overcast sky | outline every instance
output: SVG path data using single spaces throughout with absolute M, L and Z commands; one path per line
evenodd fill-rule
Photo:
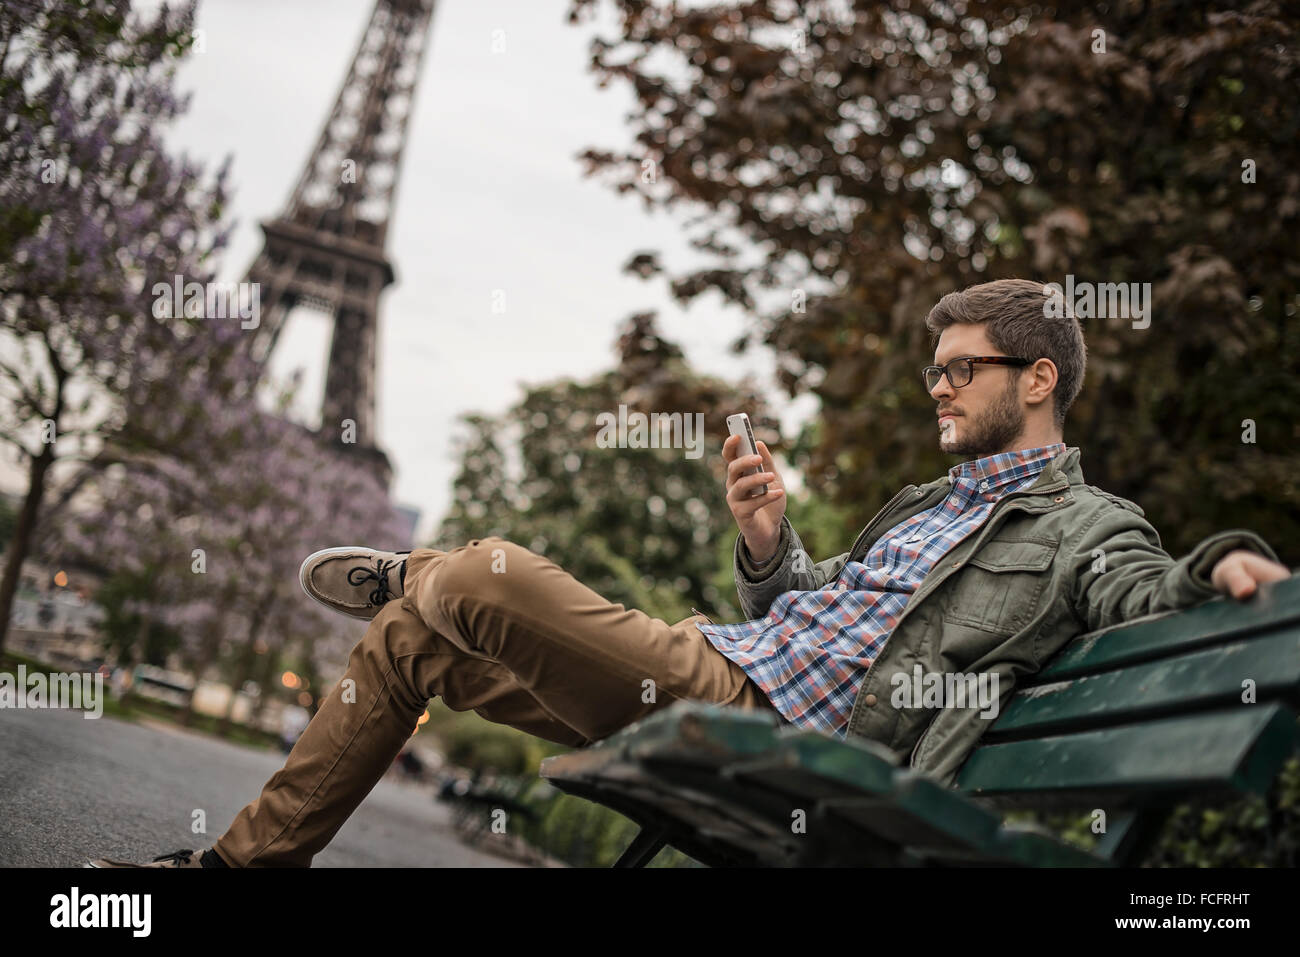
M 745 315 L 711 293 L 684 310 L 671 303 L 663 282 L 622 275 L 621 266 L 636 249 L 660 249 L 670 273 L 703 261 L 687 244 L 682 224 L 688 213 L 648 214 L 638 199 L 583 176 L 576 156 L 584 147 L 624 148 L 631 139 L 622 118 L 632 101 L 621 86 L 600 91 L 586 65 L 594 25 L 568 26 L 565 0 L 439 0 L 421 73 L 388 248 L 399 279 L 381 299 L 378 383 L 378 438 L 395 464 L 396 499 L 423 511 L 418 538 L 427 535 L 448 505 L 456 467 L 451 446 L 458 414 L 473 410 L 499 414 L 522 396 L 521 386 L 567 376 L 584 377 L 611 367 L 617 327 L 630 312 L 658 308 L 662 333 L 680 343 L 696 368 L 733 379 L 748 375 L 779 404 L 768 353 L 735 358 L 726 347 L 745 327 Z M 231 152 L 236 231 L 221 274 L 227 282 L 240 279 L 261 246 L 257 221 L 280 213 L 324 122 L 371 9 L 367 0 L 202 0 L 199 15 L 206 50 L 192 55 L 179 72 L 179 89 L 193 93 L 190 111 L 170 137 L 175 146 L 214 164 Z M 272 372 L 304 368 L 306 407 L 318 408 L 328 341 L 328 319 L 308 310 L 297 310 L 281 338 Z M 505 290 L 506 314 L 491 313 L 494 289 Z M 788 429 L 808 414 L 807 403 L 783 416 Z M 492 52 L 494 34 L 504 38 L 504 52 Z M 709 436 L 711 455 L 725 436 Z

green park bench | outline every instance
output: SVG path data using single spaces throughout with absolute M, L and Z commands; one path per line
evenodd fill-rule
M 543 760 L 539 773 L 555 787 L 618 811 L 642 828 L 614 866 L 643 867 L 667 844 L 709 866 L 1125 866 L 1138 862 L 1174 806 L 1187 800 L 1264 794 L 1297 746 L 1300 705 L 1300 575 L 1262 588 L 1246 602 L 1220 597 L 1190 609 L 1149 617 L 1078 637 L 1018 688 L 965 762 L 952 788 L 899 762 L 893 751 L 865 738 L 843 740 L 782 723 L 775 714 L 680 701 L 587 748 Z M 1003 820 L 1014 810 L 1093 812 L 1104 811 L 1104 828 L 1092 852 L 1062 841 L 1036 824 Z M 1243 703 L 1243 679 L 1255 681 L 1255 703 Z M 803 830 L 793 827 L 802 809 Z

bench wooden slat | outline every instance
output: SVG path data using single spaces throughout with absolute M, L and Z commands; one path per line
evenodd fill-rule
M 893 775 L 900 761 L 894 752 L 868 741 L 836 740 L 814 731 L 791 730 L 756 760 L 731 762 L 724 772 L 731 776 L 740 777 L 769 788 L 809 797 L 875 794 L 888 793 L 893 787 Z
M 1226 597 L 1213 599 L 1198 606 L 1112 627 L 1075 638 L 1026 683 L 1033 684 L 1052 682 L 1219 643 L 1237 635 L 1260 634 L 1300 622 L 1300 575 L 1261 586 L 1256 595 L 1244 602 Z
M 883 841 L 904 846 L 978 849 L 986 846 L 1001 822 L 998 817 L 964 799 L 954 800 L 953 792 L 936 784 L 933 780 L 899 768 L 891 751 L 887 760 L 844 746 L 848 743 L 809 732 L 799 732 L 781 741 L 772 751 L 770 763 L 743 762 L 726 768 L 726 775 L 744 784 L 739 800 L 754 801 L 777 799 L 771 811 L 789 821 L 797 808 L 806 812 L 813 803 Z
M 841 798 L 825 802 L 832 815 L 901 846 L 921 851 L 980 854 L 988 847 L 1001 823 L 997 816 L 928 779 L 901 772 L 891 792 L 885 797 L 875 799 Z
M 1135 721 L 1165 715 L 1228 706 L 1241 701 L 1243 679 L 1254 679 L 1257 702 L 1282 697 L 1295 702 L 1300 696 L 1300 626 L 1263 637 L 1243 639 L 1191 653 L 1017 691 L 985 737 L 990 742 Z
M 1046 806 L 1048 797 L 1059 797 L 1051 805 L 1107 800 L 1111 804 L 1140 803 L 1188 792 L 1264 792 L 1296 743 L 1296 713 L 1281 703 L 1272 702 L 1071 734 L 979 746 L 966 762 L 957 779 L 959 789 L 976 796 L 1002 795 L 1002 804 L 1027 803 Z
M 574 780 L 552 781 L 555 786 L 566 792 L 609 808 L 640 825 L 648 840 L 656 835 L 685 854 L 711 867 L 789 866 L 793 859 L 780 853 L 781 848 L 775 841 L 765 841 L 759 837 L 743 842 L 714 840 L 703 836 L 709 820 L 709 810 L 689 802 L 677 802 L 667 799 L 671 792 L 662 792 L 659 799 L 650 792 L 633 795 L 611 787 L 598 779 L 592 781 Z M 638 866 L 637 862 L 623 862 L 620 866 Z
M 682 715 L 683 721 L 663 721 L 666 709 L 658 711 L 620 731 L 615 737 L 624 739 L 630 756 L 639 757 L 643 752 L 662 757 L 680 754 L 694 761 L 716 763 L 710 755 L 710 749 L 716 750 L 718 757 L 733 761 L 736 754 L 761 754 L 775 745 L 783 730 L 792 728 L 782 723 L 778 716 L 766 710 L 747 710 L 714 705 L 692 709 Z M 586 750 L 594 750 L 602 747 L 608 742 L 599 742 Z

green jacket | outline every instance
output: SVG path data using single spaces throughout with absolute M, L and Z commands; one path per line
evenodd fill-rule
M 1048 462 L 1029 488 L 1002 497 L 980 527 L 946 554 L 913 593 L 888 640 L 868 671 L 852 707 L 847 733 L 883 743 L 913 767 L 952 785 L 963 762 L 992 720 L 975 707 L 892 707 L 895 674 L 912 674 L 919 663 L 925 674 L 997 674 L 1000 714 L 1021 675 L 1031 675 L 1075 636 L 1200 603 L 1218 594 L 1208 578 L 1214 565 L 1226 552 L 1243 547 L 1277 561 L 1277 555 L 1259 535 L 1245 530 L 1224 531 L 1208 537 L 1177 562 L 1161 548 L 1159 536 L 1138 505 L 1085 483 L 1079 463 L 1080 448 L 1071 447 Z M 947 475 L 935 481 L 902 489 L 861 532 L 849 551 L 813 565 L 792 525 L 783 517 L 778 552 L 761 569 L 754 567 L 739 535 L 735 547 L 735 581 L 744 613 L 752 620 L 765 615 L 778 594 L 820 589 L 834 582 L 847 560 L 861 561 L 879 537 L 902 521 L 943 501 L 951 489 Z

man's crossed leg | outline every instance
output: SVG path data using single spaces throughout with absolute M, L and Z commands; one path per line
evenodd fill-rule
M 604 599 L 549 560 L 502 538 L 488 537 L 445 552 L 419 548 L 408 555 L 401 597 L 385 602 L 351 655 L 348 669 L 256 801 L 244 808 L 213 849 L 231 866 L 309 866 L 386 771 L 409 738 L 431 697 L 440 696 L 453 711 L 473 710 L 485 718 L 573 748 L 585 746 L 683 698 L 777 712 L 740 667 L 715 650 L 695 626 L 698 615 L 672 624 Z

